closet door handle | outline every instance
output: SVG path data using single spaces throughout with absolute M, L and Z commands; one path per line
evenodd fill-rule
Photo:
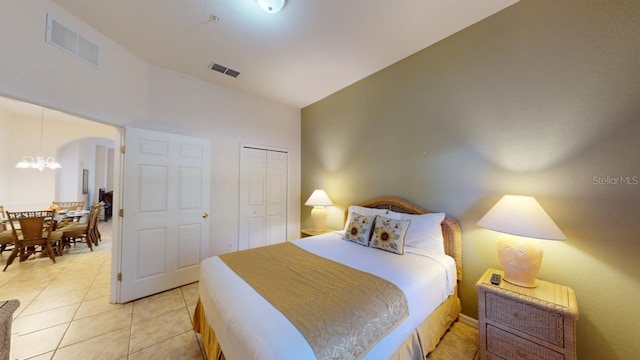
M 206 213 L 203 213 L 202 217 L 203 219 L 207 219 L 209 216 L 209 214 L 205 212 Z

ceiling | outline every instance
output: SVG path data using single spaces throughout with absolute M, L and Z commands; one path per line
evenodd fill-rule
M 261 10 L 255 0 L 120 0 L 98 1 L 76 0 L 52 0 L 56 3 L 149 63 L 190 75 L 216 84 L 254 94 L 261 97 L 298 108 L 311 104 L 450 35 L 518 1 L 516 0 L 346 0 L 288 0 L 280 13 L 269 14 Z M 212 61 L 241 72 L 237 79 L 208 69 Z M 220 19 L 216 22 L 210 18 L 213 14 Z

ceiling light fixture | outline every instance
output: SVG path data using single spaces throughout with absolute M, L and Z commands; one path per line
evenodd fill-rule
M 24 156 L 21 161 L 16 164 L 15 167 L 24 169 L 29 168 L 33 168 L 42 171 L 46 168 L 51 169 L 58 169 L 62 167 L 61 164 L 56 161 L 54 157 L 47 157 L 46 159 L 42 156 L 43 138 L 43 130 L 44 108 L 41 108 L 41 118 L 40 141 L 40 151 L 36 157 L 30 156 Z
M 284 6 L 286 1 L 284 0 L 256 0 L 260 7 L 266 12 L 272 14 L 279 12 Z

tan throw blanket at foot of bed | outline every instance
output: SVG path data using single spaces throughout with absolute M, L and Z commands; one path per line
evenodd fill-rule
M 376 276 L 349 267 L 313 254 L 290 243 L 274 245 L 225 254 L 219 256 L 229 267 L 279 311 L 298 329 L 308 342 L 318 359 L 358 359 L 365 355 L 374 345 L 408 316 L 408 307 L 406 297 L 397 286 Z

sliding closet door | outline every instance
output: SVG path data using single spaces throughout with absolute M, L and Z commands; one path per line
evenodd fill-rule
M 252 147 L 242 147 L 241 151 L 240 172 L 240 188 L 239 235 L 239 250 L 252 248 L 286 241 L 287 203 L 288 154 L 284 152 Z
M 287 207 L 287 172 L 288 154 L 283 152 L 267 151 L 267 173 L 266 212 L 265 245 L 269 245 L 286 241 Z
M 264 245 L 266 221 L 265 217 L 266 205 L 266 165 L 267 151 L 249 148 L 241 148 L 241 159 L 240 189 L 239 244 L 239 250 L 260 246 Z

